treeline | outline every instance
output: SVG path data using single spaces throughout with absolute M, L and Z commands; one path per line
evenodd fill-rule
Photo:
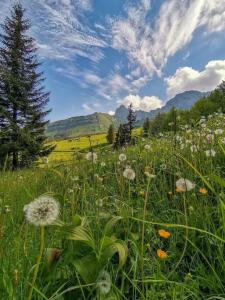
M 169 112 L 161 113 L 157 114 L 154 119 L 150 119 L 146 118 L 143 124 L 143 136 L 156 135 L 162 132 L 169 131 L 173 131 L 177 129 L 177 125 L 184 125 L 186 124 L 193 125 L 200 120 L 202 116 L 206 117 L 216 112 L 220 112 L 225 113 L 225 81 L 223 81 L 210 95 L 199 100 L 193 105 L 191 109 L 187 110 L 179 110 L 174 107 Z

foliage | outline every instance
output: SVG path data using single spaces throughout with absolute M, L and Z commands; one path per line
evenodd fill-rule
M 49 111 L 43 111 L 49 99 L 49 93 L 44 92 L 44 86 L 42 85 L 43 79 L 42 73 L 38 71 L 40 64 L 37 59 L 34 40 L 27 35 L 30 25 L 29 21 L 24 18 L 24 10 L 20 4 L 15 4 L 12 10 L 11 17 L 6 19 L 2 26 L 3 32 L 0 36 L 2 46 L 0 49 L 0 158 L 0 166 L 8 165 L 15 169 L 19 167 L 27 167 L 40 156 L 49 154 L 53 150 L 51 146 L 45 146 L 45 127 L 48 122 L 44 120 Z
M 106 138 L 109 144 L 113 144 L 113 143 L 115 139 L 115 136 L 114 127 L 112 123 L 109 127 L 108 132 Z

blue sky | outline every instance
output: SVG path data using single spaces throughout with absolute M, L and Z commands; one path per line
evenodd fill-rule
M 36 39 L 46 78 L 46 87 L 51 93 L 49 107 L 53 108 L 49 117 L 52 121 L 72 116 L 89 114 L 97 111 L 113 113 L 120 104 L 128 105 L 131 101 L 135 108 L 147 111 L 160 107 L 169 99 L 178 93 L 187 90 L 196 89 L 202 91 L 208 91 L 214 89 L 225 77 L 225 0 L 95 0 L 21 0 L 27 16 L 32 21 L 31 35 Z M 9 7 L 14 2 L 0 0 L 0 23 L 9 13 Z

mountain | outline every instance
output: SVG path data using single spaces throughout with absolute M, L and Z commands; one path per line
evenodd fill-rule
M 115 123 L 115 118 L 109 114 L 103 113 L 94 113 L 90 115 L 73 117 L 66 119 L 53 122 L 48 125 L 46 133 L 48 137 L 57 138 L 64 138 L 77 136 L 97 133 L 106 132 L 110 124 Z
M 50 123 L 47 128 L 46 132 L 48 137 L 55 138 L 65 138 L 78 136 L 83 135 L 106 132 L 108 129 L 109 125 L 113 123 L 116 127 L 119 123 L 123 123 L 127 121 L 128 110 L 125 106 L 121 105 L 116 111 L 114 116 L 104 113 L 94 113 L 90 115 L 74 117 Z M 140 126 L 144 119 L 148 117 L 150 119 L 155 117 L 157 113 L 162 112 L 167 112 L 173 107 L 180 109 L 189 109 L 196 102 L 201 98 L 209 95 L 209 92 L 205 93 L 192 90 L 194 91 L 188 91 L 178 94 L 173 98 L 171 99 L 161 108 L 147 112 L 140 110 L 136 111 L 137 119 L 137 124 Z
M 137 119 L 139 122 L 143 120 L 148 117 L 149 119 L 154 118 L 157 113 L 162 112 L 167 112 L 173 107 L 175 107 L 179 109 L 188 109 L 192 107 L 194 103 L 196 103 L 200 98 L 208 96 L 211 92 L 201 92 L 193 90 L 191 91 L 186 91 L 182 93 L 178 94 L 173 98 L 171 99 L 161 108 L 147 112 L 140 110 L 136 111 Z M 128 109 L 124 106 L 122 105 L 116 110 L 115 114 L 115 118 L 119 121 L 117 122 L 126 122 L 126 118 L 128 113 Z

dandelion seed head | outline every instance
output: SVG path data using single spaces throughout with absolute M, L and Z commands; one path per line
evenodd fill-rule
M 59 212 L 59 203 L 53 198 L 49 196 L 45 195 L 43 195 L 33 201 L 29 204 L 24 206 L 23 210 L 25 214 L 25 216 L 28 222 L 34 225 L 39 226 L 46 226 L 51 224 L 58 218 Z
M 127 159 L 126 155 L 122 153 L 122 154 L 119 155 L 119 161 L 123 162 L 124 161 Z
M 130 180 L 134 180 L 135 178 L 135 174 L 134 170 L 130 168 L 126 168 L 123 173 L 123 176 L 128 179 Z
M 189 180 L 184 178 L 180 178 L 180 179 L 176 181 L 176 185 L 177 189 L 181 192 L 189 191 L 193 189 L 194 187 L 195 189 L 195 184 L 193 183 Z
M 105 295 L 109 293 L 111 288 L 112 282 L 111 283 L 111 278 L 109 273 L 105 271 L 102 271 L 99 276 L 97 283 L 97 287 L 99 288 L 101 294 Z
M 88 152 L 85 157 L 86 157 L 87 160 L 90 161 L 96 162 L 97 160 L 97 154 L 93 152 Z

